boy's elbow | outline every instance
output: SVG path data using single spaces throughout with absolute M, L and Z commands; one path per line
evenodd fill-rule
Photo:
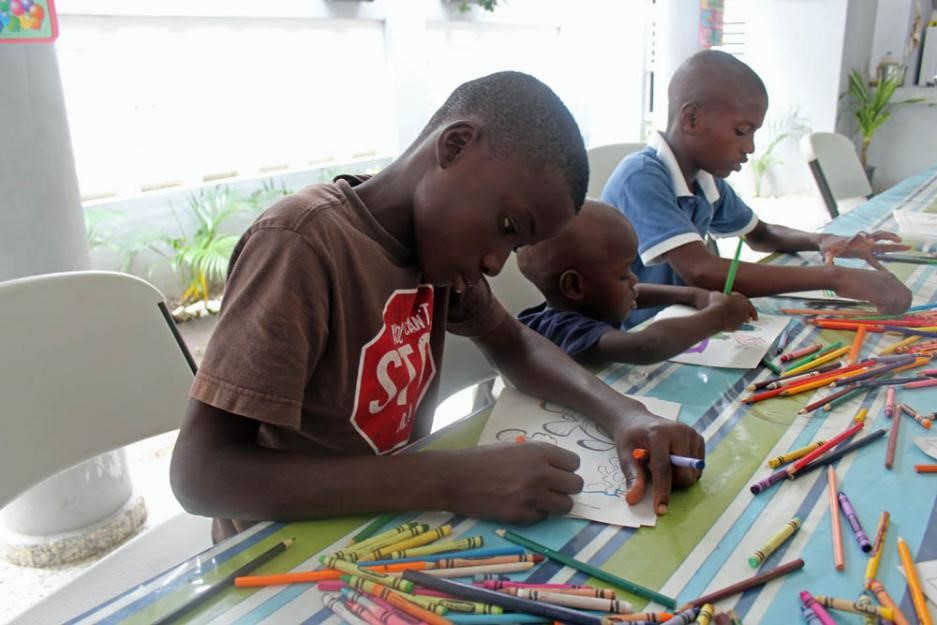
M 212 470 L 212 462 L 205 462 L 207 454 L 194 453 L 190 446 L 177 442 L 170 465 L 170 485 L 175 497 L 186 512 L 197 515 L 208 516 L 215 516 L 217 511 L 213 503 L 213 496 L 214 490 L 210 487 Z

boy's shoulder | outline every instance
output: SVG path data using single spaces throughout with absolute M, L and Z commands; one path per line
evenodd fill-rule
M 257 218 L 252 229 L 265 228 L 282 228 L 290 230 L 301 230 L 311 221 L 342 208 L 347 201 L 346 195 L 337 183 L 318 183 L 304 188 L 276 201 Z
M 650 179 L 666 181 L 670 179 L 667 166 L 658 154 L 657 150 L 649 144 L 647 147 L 624 158 L 611 177 L 619 184 L 628 184 L 629 182 Z

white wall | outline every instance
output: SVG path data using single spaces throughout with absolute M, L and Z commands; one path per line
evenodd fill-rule
M 881 126 L 873 139 L 868 152 L 869 164 L 876 167 L 873 179 L 873 188 L 877 191 L 883 190 L 920 171 L 937 163 L 937 87 L 924 88 L 905 88 L 897 90 L 894 100 L 898 101 L 920 97 L 927 98 L 932 105 L 921 103 L 894 106 L 891 118 Z

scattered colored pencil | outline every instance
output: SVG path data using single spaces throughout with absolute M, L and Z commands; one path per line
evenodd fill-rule
M 804 560 L 796 559 L 759 574 L 692 600 L 683 607 L 700 606 L 706 603 L 715 603 L 725 598 L 764 584 L 776 578 L 800 569 L 804 567 Z
M 830 464 L 827 468 L 829 502 L 831 521 L 832 538 L 833 542 L 834 566 L 839 572 L 845 569 L 843 546 L 841 532 L 841 526 L 839 514 L 839 502 L 836 489 L 837 485 L 837 480 L 834 467 Z
M 739 241 L 733 258 L 730 264 L 727 275 L 723 291 L 724 294 L 731 294 L 734 283 L 740 260 L 740 257 L 744 240 L 743 237 L 739 237 Z
M 932 625 L 932 621 L 930 617 L 925 598 L 921 588 L 921 583 L 914 562 L 907 544 L 902 537 L 898 537 L 897 542 L 897 546 L 915 611 L 916 612 L 921 625 Z

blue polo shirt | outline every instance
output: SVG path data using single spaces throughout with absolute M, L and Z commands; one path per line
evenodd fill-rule
M 644 150 L 627 156 L 613 171 L 600 198 L 615 207 L 629 219 L 636 231 L 639 243 L 638 256 L 631 269 L 641 283 L 680 285 L 684 284 L 662 257 L 668 252 L 693 241 L 702 241 L 707 233 L 716 238 L 744 236 L 758 224 L 758 218 L 724 181 L 702 170 L 696 175 L 692 190 L 688 187 L 670 147 L 659 133 L 655 133 Z M 655 315 L 662 307 L 635 309 L 622 326 L 631 327 Z
M 554 343 L 569 355 L 574 357 L 596 345 L 602 335 L 617 328 L 604 322 L 596 320 L 576 311 L 568 311 L 553 309 L 544 302 L 536 306 L 524 310 L 518 314 L 518 320 Z

